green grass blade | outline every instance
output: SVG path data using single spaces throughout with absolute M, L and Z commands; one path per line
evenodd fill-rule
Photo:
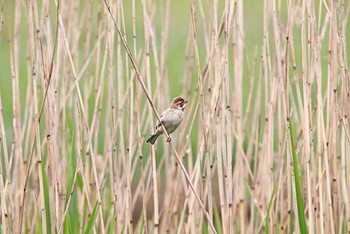
M 141 221 L 140 226 L 140 232 L 138 233 L 145 233 L 144 226 L 144 222 L 143 213 L 140 217 L 140 223 Z
M 51 213 L 50 209 L 50 205 L 49 188 L 47 174 L 46 172 L 44 163 L 41 163 L 42 167 L 43 181 L 44 197 L 45 209 L 46 223 L 47 233 L 52 233 L 51 230 L 51 218 L 50 213 Z
M 223 233 L 222 221 L 220 215 L 219 211 L 216 205 L 214 205 L 214 223 L 218 234 Z
M 114 234 L 115 232 L 115 224 L 114 219 L 115 221 L 116 217 L 114 214 L 112 219 L 113 221 L 112 223 L 111 221 L 110 227 L 109 225 L 108 232 L 106 233 L 110 234 Z M 139 233 L 143 233 L 145 232 L 141 232 Z
M 90 234 L 92 233 L 95 222 L 98 212 L 99 205 L 98 204 L 98 200 L 95 205 L 94 209 L 92 213 L 86 229 L 84 233 L 85 234 Z
M 67 170 L 66 175 L 67 173 L 66 188 L 66 197 L 65 206 L 66 206 L 74 185 L 74 177 L 76 170 L 78 162 L 77 161 L 77 157 L 74 150 L 74 130 L 72 134 L 73 136 L 73 137 L 71 141 L 70 150 L 70 154 L 68 158 Z
M 268 234 L 270 233 L 269 227 L 270 225 L 270 217 L 269 219 L 270 215 L 270 212 L 272 204 L 276 189 L 276 187 L 277 179 L 276 182 L 274 184 L 273 190 L 270 198 L 269 205 L 267 211 L 267 213 L 265 219 L 265 233 Z
M 42 220 L 40 216 L 37 216 L 37 223 L 38 225 L 35 231 L 33 232 L 37 234 L 41 234 L 43 233 L 42 224 Z M 40 214 L 40 209 L 41 211 L 40 207 L 36 207 L 39 209 L 37 209 Z M 26 226 L 26 229 L 25 230 L 29 229 L 28 228 L 27 224 Z
M 63 233 L 72 233 L 72 230 L 70 224 L 70 219 L 69 219 L 66 217 L 63 228 Z
M 292 153 L 293 161 L 293 165 L 294 177 L 296 192 L 297 203 L 298 213 L 299 223 L 300 233 L 304 234 L 308 233 L 308 230 L 304 213 L 304 202 L 302 194 L 302 188 L 298 166 L 298 161 L 296 153 L 295 145 L 294 141 L 293 128 L 291 120 L 290 119 L 289 124 L 290 137 Z

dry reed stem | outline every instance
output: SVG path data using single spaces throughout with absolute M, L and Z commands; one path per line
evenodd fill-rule
M 4 181 L 3 178 L 3 171 L 6 171 L 6 178 L 9 178 L 9 174 L 8 174 L 6 169 L 3 164 L 2 164 L 0 168 L 0 187 L 1 207 L 1 215 L 3 222 L 2 229 L 1 229 L 4 233 L 8 230 L 7 223 L 7 215 L 8 217 L 5 201 Z M 5 159 L 6 163 L 5 165 L 8 165 L 8 160 L 7 143 L 4 126 L 3 115 L 3 110 L 2 99 L 0 95 L 0 126 L 1 136 L 0 138 L 3 144 L 4 154 Z
M 301 177 L 304 212 L 309 233 L 339 233 L 349 231 L 350 223 L 349 194 L 350 179 L 348 153 L 350 149 L 349 116 L 349 82 L 347 33 L 350 8 L 349 1 L 296 1 L 256 2 L 256 10 L 249 1 L 191 1 L 184 5 L 169 0 L 158 2 L 148 0 L 138 1 L 87 1 L 83 3 L 65 0 L 57 2 L 31 0 L 27 2 L 1 2 L 0 25 L 0 40 L 4 37 L 7 41 L 1 41 L 2 58 L 8 56 L 10 79 L 4 81 L 0 97 L 0 187 L 2 232 L 32 232 L 52 230 L 58 232 L 84 232 L 92 220 L 91 232 L 179 232 L 261 232 L 299 232 L 293 163 L 298 163 Z M 144 138 L 154 126 L 154 113 L 167 107 L 171 96 L 176 93 L 190 100 L 183 123 L 172 137 L 175 141 L 167 148 L 160 139 L 157 149 L 146 145 Z M 291 119 L 296 137 L 295 146 L 299 162 L 293 162 L 288 125 Z M 47 175 L 48 187 L 43 186 Z M 94 213 L 96 201 L 99 209 Z M 42 192 L 47 189 L 49 197 Z
M 109 5 L 106 1 L 104 1 L 111 17 L 112 17 L 115 27 L 117 30 L 119 37 L 122 41 L 125 49 L 130 59 L 137 77 L 142 87 L 151 107 L 152 107 L 154 113 L 155 113 L 159 123 L 161 123 L 159 114 L 158 113 L 155 108 L 151 98 L 144 83 L 138 70 L 138 68 L 133 56 L 130 50 L 129 49 L 128 45 L 121 33 L 116 21 L 115 21 Z M 191 181 L 187 173 L 185 168 L 180 159 L 176 150 L 171 142 L 171 140 L 168 141 L 168 142 L 172 149 L 175 155 L 178 162 L 179 163 L 188 183 L 190 186 L 198 202 L 201 206 L 208 220 L 208 222 L 215 234 L 216 232 L 214 226 L 210 221 L 211 219 L 204 206 L 200 198 L 191 182 Z M 162 125 L 163 129 L 167 139 L 171 139 L 165 128 L 163 124 Z
M 91 134 L 87 121 L 87 114 L 84 105 L 81 92 L 79 86 L 77 79 L 77 74 L 74 63 L 72 57 L 71 51 L 68 43 L 64 27 L 61 16 L 62 15 L 58 14 L 58 19 L 61 29 L 65 44 L 68 56 L 71 64 L 77 92 L 79 100 L 80 107 L 82 112 L 84 127 L 87 133 L 87 139 L 88 143 L 89 151 L 88 151 L 92 159 L 91 162 L 92 162 L 94 178 L 96 186 L 96 188 L 98 196 L 98 201 L 100 205 L 101 203 L 100 186 L 98 180 L 95 162 L 94 158 L 95 156 L 94 150 L 91 141 Z M 101 230 L 103 234 L 104 232 L 104 228 L 102 214 L 102 209 L 99 209 L 99 214 L 101 225 Z M 56 4 L 56 8 L 58 6 L 57 2 Z

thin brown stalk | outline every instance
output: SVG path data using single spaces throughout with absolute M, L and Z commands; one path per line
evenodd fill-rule
M 119 28 L 116 21 L 115 21 L 109 5 L 106 0 L 104 0 L 106 6 L 112 19 L 113 19 L 115 27 L 118 33 L 119 37 L 122 41 L 125 49 L 132 64 L 137 77 L 141 85 L 150 105 L 158 120 L 160 124 L 161 123 L 159 114 L 158 113 L 155 108 L 154 103 L 153 103 L 141 76 L 138 70 L 138 67 L 130 50 L 128 45 Z M 210 221 L 211 219 L 194 187 L 189 177 L 183 164 L 180 159 L 176 150 L 171 142 L 171 139 L 165 128 L 163 124 L 162 123 L 162 127 L 166 136 L 168 140 L 168 142 L 175 155 L 178 162 L 185 176 L 187 181 L 191 188 L 198 202 L 202 208 L 210 226 L 214 232 L 215 234 L 216 232 L 214 226 Z

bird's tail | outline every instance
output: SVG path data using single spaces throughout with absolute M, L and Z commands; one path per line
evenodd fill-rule
M 145 142 L 147 142 L 153 145 L 156 141 L 159 136 L 159 135 L 154 134 Z

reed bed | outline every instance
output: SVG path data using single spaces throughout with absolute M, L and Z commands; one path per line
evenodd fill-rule
M 350 1 L 343 1 L 245 1 L 191 0 L 187 1 L 117 0 L 51 0 L 3 1 L 0 16 L 0 47 L 3 73 L 0 84 L 0 171 L 1 233 L 263 233 L 350 233 L 350 144 L 349 125 L 350 105 L 348 48 Z M 166 109 L 174 96 L 182 96 L 189 100 L 184 121 L 168 143 L 163 135 L 153 147 L 145 142 L 153 130 L 162 110 Z

